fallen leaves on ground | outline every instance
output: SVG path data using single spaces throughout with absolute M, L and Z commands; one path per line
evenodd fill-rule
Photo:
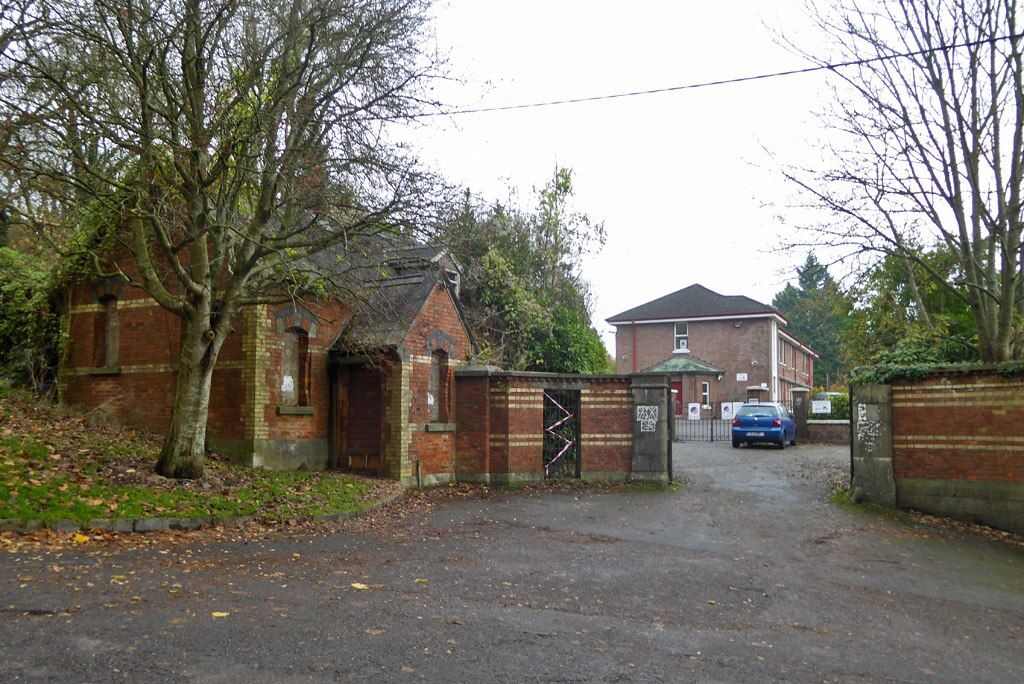
M 12 391 L 0 386 L 0 475 L 10 496 L 0 498 L 0 518 L 52 522 L 66 519 L 86 524 L 92 519 L 153 517 L 214 518 L 249 516 L 297 522 L 314 516 L 349 512 L 386 498 L 401 488 L 398 483 L 334 471 L 278 472 L 242 467 L 211 453 L 202 478 L 191 480 L 166 479 L 153 471 L 162 441 L 161 435 L 114 425 L 100 408 L 86 413 L 59 406 L 22 391 Z

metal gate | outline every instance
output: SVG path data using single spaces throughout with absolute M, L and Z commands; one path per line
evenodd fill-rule
M 580 390 L 548 389 L 544 391 L 543 408 L 544 433 L 543 438 L 543 461 L 545 478 L 579 478 L 581 474 L 580 443 Z
M 687 406 L 676 406 L 674 441 L 704 441 L 708 442 L 731 441 L 732 415 L 743 402 L 715 402 L 711 404 L 700 406 L 691 416 Z M 792 402 L 774 402 L 785 406 L 792 412 Z M 729 404 L 723 408 L 723 404 Z

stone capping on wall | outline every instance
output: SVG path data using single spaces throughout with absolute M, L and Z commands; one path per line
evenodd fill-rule
M 314 415 L 314 406 L 290 406 L 278 405 L 275 412 L 279 415 L 306 416 L 310 416 Z
M 851 421 L 844 419 L 808 419 L 808 424 L 825 425 L 849 425 Z
M 531 371 L 508 371 L 494 366 L 466 364 L 456 369 L 455 374 L 460 377 L 508 377 L 569 382 L 617 381 L 628 379 L 635 376 L 627 374 L 581 374 Z M 660 374 L 652 377 L 664 377 Z
M 101 367 L 85 367 L 74 369 L 78 374 L 90 376 L 109 375 L 121 375 L 121 366 L 103 366 Z

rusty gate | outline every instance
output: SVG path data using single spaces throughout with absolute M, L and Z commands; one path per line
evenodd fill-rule
M 543 447 L 543 462 L 545 478 L 580 478 L 582 467 L 580 453 L 581 432 L 580 427 L 581 391 L 571 389 L 545 389 L 543 397 L 543 416 L 544 424 Z

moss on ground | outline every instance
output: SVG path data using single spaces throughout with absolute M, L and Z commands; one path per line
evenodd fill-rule
M 162 478 L 152 473 L 159 447 L 158 437 L 108 425 L 86 415 L 77 415 L 0 385 L 0 519 L 37 520 L 47 525 L 63 519 L 81 523 L 104 518 L 179 517 L 194 518 L 253 516 L 262 519 L 287 519 L 354 512 L 367 508 L 392 489 L 387 483 L 337 472 L 272 472 L 210 459 L 202 481 L 178 481 Z

